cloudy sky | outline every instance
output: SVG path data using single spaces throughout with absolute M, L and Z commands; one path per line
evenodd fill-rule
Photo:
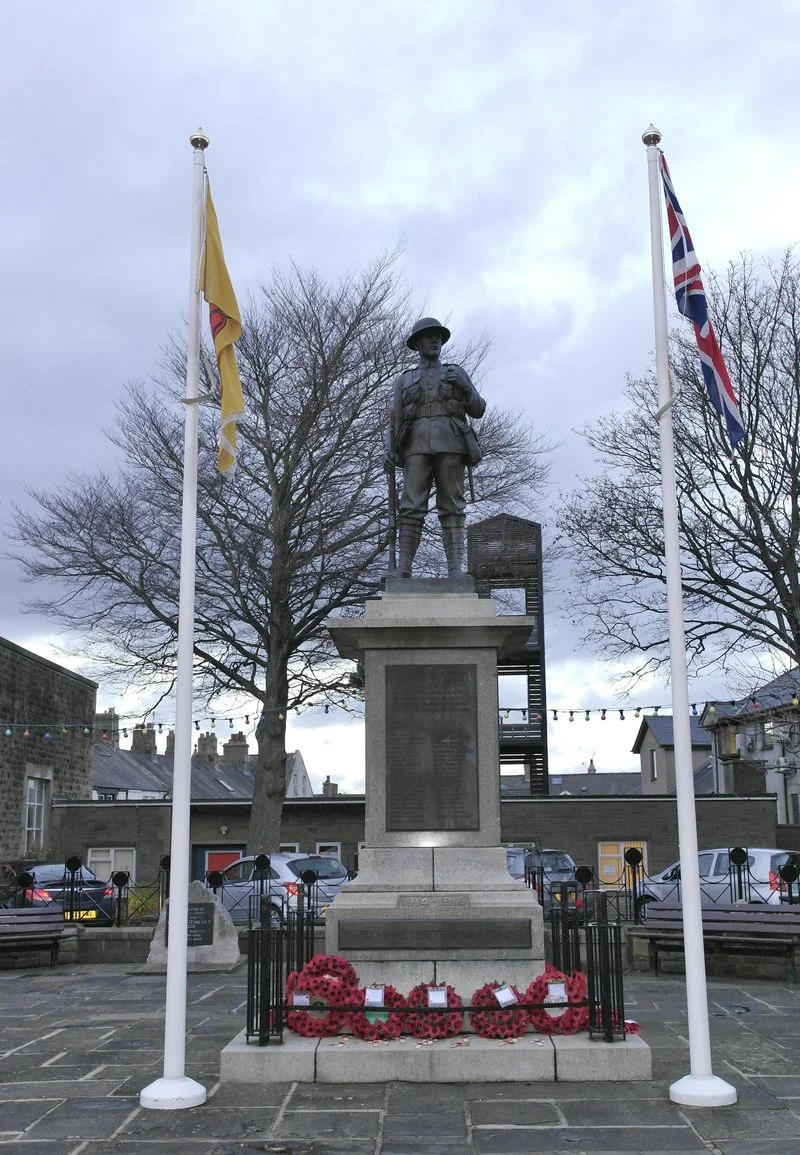
M 547 525 L 559 497 L 593 469 L 576 428 L 620 404 L 624 376 L 648 369 L 653 346 L 646 164 L 641 133 L 655 122 L 702 263 L 719 269 L 743 250 L 773 256 L 798 238 L 800 160 L 794 147 L 800 2 L 775 0 L 761 9 L 742 0 L 581 2 L 362 0 L 218 3 L 141 0 L 135 5 L 39 2 L 18 7 L 4 25 L 0 56 L 3 103 L 0 255 L 6 431 L 0 466 L 3 526 L 26 484 L 51 489 L 74 470 L 114 467 L 114 451 L 104 436 L 126 384 L 158 374 L 161 345 L 182 324 L 187 302 L 192 129 L 201 124 L 212 140 L 207 159 L 229 267 L 240 298 L 291 259 L 335 277 L 404 241 L 401 270 L 423 309 L 446 319 L 459 339 L 487 330 L 493 347 L 483 387 L 489 400 L 526 411 L 555 444 L 552 495 L 532 516 Z M 548 589 L 548 697 L 552 708 L 615 706 L 616 722 L 550 723 L 551 770 L 580 770 L 593 754 L 599 769 L 634 768 L 635 721 L 620 722 L 607 670 L 578 644 L 560 608 L 565 590 Z M 291 723 L 289 742 L 303 751 L 315 785 L 328 773 L 353 789 L 363 781 L 363 733 L 358 721 L 308 714 Z M 0 563 L 0 635 L 51 656 L 60 642 L 48 622 L 21 613 L 27 595 L 12 562 Z M 668 704 L 669 689 L 650 682 L 629 703 Z M 134 704 L 102 688 L 98 705 L 133 711 Z M 689 690 L 698 700 L 726 693 L 723 685 L 706 682 Z

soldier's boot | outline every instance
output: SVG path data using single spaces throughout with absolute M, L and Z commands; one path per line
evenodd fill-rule
M 413 561 L 421 539 L 422 527 L 421 523 L 400 523 L 398 537 L 399 552 L 398 565 L 399 576 L 406 578 L 411 576 Z
M 465 526 L 461 524 L 441 526 L 448 569 L 448 577 L 457 577 L 463 575 L 464 571 L 465 543 Z

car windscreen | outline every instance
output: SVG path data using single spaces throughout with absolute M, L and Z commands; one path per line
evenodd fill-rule
M 290 860 L 286 864 L 287 868 L 297 877 L 307 870 L 316 871 L 320 879 L 337 879 L 346 877 L 347 872 L 341 863 L 337 859 L 320 857 L 304 857 Z
M 545 872 L 558 871 L 575 871 L 575 864 L 570 855 L 565 852 L 550 852 L 543 854 L 541 860 L 543 868 Z

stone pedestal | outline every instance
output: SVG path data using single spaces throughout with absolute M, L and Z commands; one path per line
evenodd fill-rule
M 484 982 L 495 979 L 525 986 L 543 969 L 542 911 L 532 891 L 510 877 L 500 839 L 497 654 L 505 645 L 525 643 L 534 624 L 531 618 L 498 616 L 494 602 L 467 591 L 468 583 L 393 581 L 384 596 L 367 603 L 363 620 L 331 620 L 327 623 L 341 656 L 364 659 L 366 714 L 366 848 L 360 853 L 358 878 L 344 885 L 327 912 L 326 951 L 350 958 L 363 982 L 387 982 L 405 992 L 418 982 L 447 981 L 467 999 Z

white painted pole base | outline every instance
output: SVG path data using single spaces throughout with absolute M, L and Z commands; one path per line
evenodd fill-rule
M 707 1107 L 731 1105 L 737 1103 L 737 1091 L 734 1087 L 719 1077 L 714 1075 L 702 1076 L 687 1075 L 678 1080 L 669 1087 L 669 1100 L 683 1105 Z
M 178 1078 L 170 1078 L 162 1077 L 151 1083 L 140 1092 L 140 1105 L 145 1108 L 168 1110 L 178 1110 L 202 1105 L 206 1101 L 207 1095 L 205 1087 L 188 1077 Z

